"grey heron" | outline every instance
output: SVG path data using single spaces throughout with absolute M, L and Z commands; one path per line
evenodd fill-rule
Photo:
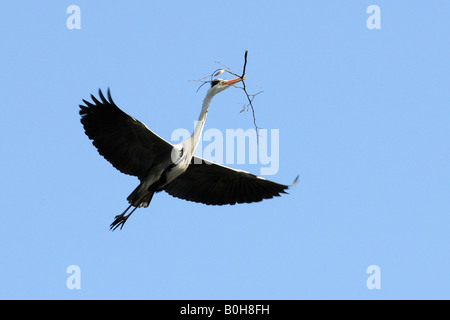
M 268 199 L 285 193 L 290 186 L 277 183 L 260 177 L 244 171 L 234 169 L 207 161 L 193 155 L 201 137 L 211 101 L 215 95 L 241 81 L 242 76 L 231 80 L 216 79 L 212 81 L 203 102 L 201 111 L 192 135 L 181 143 L 174 145 L 163 139 L 151 131 L 146 125 L 122 111 L 114 102 L 108 87 L 107 99 L 99 89 L 99 100 L 91 94 L 92 103 L 83 99 L 84 105 L 80 105 L 81 122 L 88 137 L 101 155 L 122 173 L 138 177 L 140 183 L 127 199 L 129 205 L 123 213 L 116 216 L 110 227 L 111 231 L 118 228 L 122 229 L 126 221 L 137 208 L 148 207 L 154 194 L 163 191 L 175 197 L 190 201 L 211 205 L 220 205 L 258 202 L 264 199 Z

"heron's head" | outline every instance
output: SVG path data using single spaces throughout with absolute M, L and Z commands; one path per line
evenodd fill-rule
M 208 95 L 212 95 L 213 96 L 222 91 L 226 89 L 243 80 L 241 77 L 240 77 L 233 79 L 229 80 L 217 79 L 211 81 L 211 87 L 208 91 Z

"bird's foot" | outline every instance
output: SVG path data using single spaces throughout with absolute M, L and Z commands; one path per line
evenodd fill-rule
M 128 215 L 125 215 L 132 205 L 130 205 L 122 214 L 115 216 L 115 220 L 112 222 L 110 226 L 110 230 L 114 231 L 115 230 L 120 226 L 120 229 L 122 229 L 125 223 L 129 217 L 138 207 L 137 205 Z
M 110 228 L 110 230 L 115 231 L 119 226 L 121 230 L 122 229 L 124 225 L 128 218 L 129 218 L 130 214 L 126 215 L 124 214 L 126 213 L 122 213 L 122 214 L 115 216 L 115 220 L 111 223 Z
M 135 206 L 132 211 L 128 214 L 126 216 L 127 211 L 134 205 L 130 204 L 128 207 L 122 214 L 118 215 L 115 216 L 115 220 L 111 223 L 110 228 L 110 230 L 114 231 L 115 230 L 120 226 L 120 229 L 122 229 L 124 225 L 127 220 L 131 215 L 139 206 Z

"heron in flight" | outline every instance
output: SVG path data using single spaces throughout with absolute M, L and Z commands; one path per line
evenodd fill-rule
M 87 135 L 100 154 L 122 173 L 139 177 L 140 183 L 137 187 L 127 198 L 129 205 L 122 214 L 115 216 L 115 220 L 110 224 L 110 229 L 122 228 L 127 220 L 136 209 L 142 207 L 148 207 L 154 194 L 163 190 L 172 196 L 186 200 L 211 205 L 220 205 L 257 202 L 284 194 L 290 186 L 273 182 L 247 172 L 226 167 L 194 156 L 194 152 L 201 137 L 210 104 L 214 96 L 243 80 L 242 76 L 231 80 L 216 79 L 212 81 L 203 102 L 201 111 L 193 133 L 189 138 L 179 144 L 173 145 L 152 132 L 145 124 L 130 116 L 117 107 L 112 98 L 108 87 L 107 99 L 99 89 L 99 99 L 92 95 L 93 104 L 83 99 L 84 105 L 80 105 L 81 122 Z

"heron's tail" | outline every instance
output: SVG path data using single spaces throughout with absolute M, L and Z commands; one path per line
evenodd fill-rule
M 150 203 L 155 192 L 154 190 L 147 188 L 141 183 L 128 197 L 127 199 L 130 204 L 131 205 L 135 207 L 147 207 Z

